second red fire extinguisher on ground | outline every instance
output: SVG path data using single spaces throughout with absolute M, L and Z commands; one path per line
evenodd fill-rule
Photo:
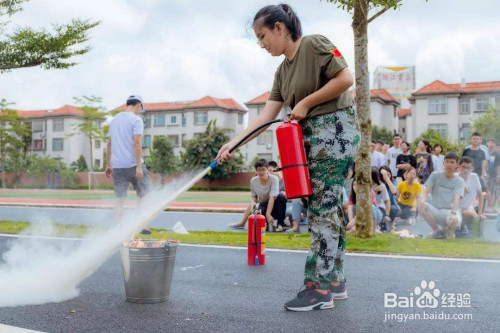
M 280 157 L 286 196 L 289 199 L 303 197 L 312 195 L 312 191 L 307 161 L 304 148 L 302 128 L 299 124 L 291 122 L 287 122 L 276 128 L 276 133 Z
M 264 216 L 260 214 L 261 213 L 256 206 L 254 214 L 250 215 L 248 219 L 248 238 L 247 259 L 248 265 L 253 265 L 257 266 L 261 265 L 265 265 L 265 261 L 266 239 L 265 235 L 266 227 L 266 220 Z

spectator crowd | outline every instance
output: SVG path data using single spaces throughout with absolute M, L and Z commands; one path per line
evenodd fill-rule
M 495 205 L 499 199 L 500 185 L 500 146 L 492 139 L 482 140 L 481 135 L 475 131 L 471 137 L 469 146 L 465 148 L 460 157 L 454 152 L 444 152 L 442 144 L 421 140 L 414 148 L 398 134 L 393 135 L 392 146 L 380 141 L 371 141 L 371 170 L 372 190 L 370 198 L 372 205 L 373 231 L 377 233 L 388 232 L 395 232 L 397 224 L 415 225 L 418 216 L 434 230 L 428 237 L 437 239 L 454 238 L 466 238 L 479 234 L 479 224 L 490 214 L 496 214 Z M 299 233 L 301 224 L 307 224 L 307 198 L 287 200 L 282 175 L 277 162 L 260 159 L 255 164 L 255 175 L 250 182 L 251 194 L 251 201 L 240 221 L 229 226 L 235 228 L 244 228 L 246 221 L 258 203 L 258 208 L 266 218 L 268 231 Z M 357 184 L 355 177 L 355 168 L 353 164 L 341 195 L 343 213 L 346 227 L 349 232 L 354 232 L 356 227 Z

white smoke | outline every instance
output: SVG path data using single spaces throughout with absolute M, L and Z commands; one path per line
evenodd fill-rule
M 97 270 L 119 247 L 121 243 L 129 240 L 133 234 L 138 232 L 147 225 L 171 202 L 180 194 L 187 190 L 207 173 L 211 168 L 207 168 L 199 173 L 186 175 L 168 184 L 161 189 L 155 190 L 143 199 L 140 208 L 132 212 L 125 211 L 123 221 L 107 231 L 99 234 L 87 234 L 84 240 L 77 244 L 69 241 L 54 242 L 44 238 L 37 238 L 29 237 L 16 239 L 3 255 L 4 263 L 0 265 L 0 307 L 60 302 L 78 296 L 79 292 L 78 287 L 81 282 Z M 54 225 L 48 221 L 37 221 L 27 233 L 39 236 L 54 235 Z

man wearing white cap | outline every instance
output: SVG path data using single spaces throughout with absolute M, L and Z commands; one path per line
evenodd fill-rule
M 108 178 L 113 174 L 114 191 L 117 199 L 115 203 L 115 220 L 120 222 L 123 212 L 123 208 L 129 183 L 131 182 L 139 198 L 143 198 L 150 190 L 150 182 L 147 169 L 142 159 L 142 137 L 144 129 L 143 120 L 137 115 L 144 112 L 144 104 L 142 98 L 138 95 L 131 95 L 126 102 L 126 109 L 115 116 L 110 124 L 109 129 L 107 148 L 107 165 L 105 173 Z M 146 234 L 152 233 L 149 229 L 145 228 L 141 233 Z

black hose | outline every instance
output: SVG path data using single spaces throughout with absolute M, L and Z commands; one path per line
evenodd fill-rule
M 271 121 L 270 121 L 263 124 L 258 127 L 252 131 L 248 134 L 242 139 L 234 146 L 229 150 L 229 153 L 231 153 L 236 149 L 251 136 L 255 133 L 261 129 L 274 123 L 280 122 L 284 121 L 280 119 L 276 119 Z

